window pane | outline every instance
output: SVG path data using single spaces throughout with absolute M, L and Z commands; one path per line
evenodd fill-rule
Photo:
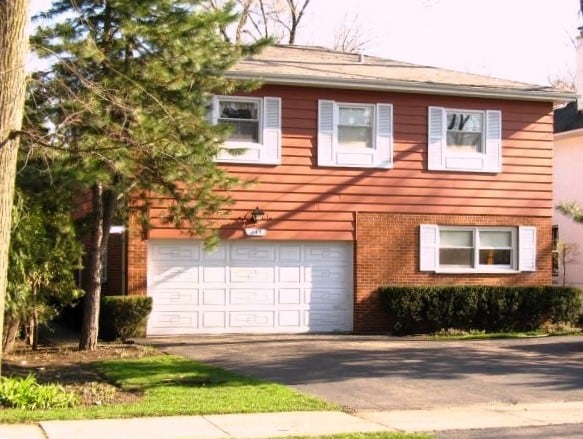
M 339 125 L 360 126 L 371 126 L 372 112 L 370 107 L 344 107 L 340 106 L 339 109 Z
M 338 141 L 341 146 L 349 147 L 368 148 L 372 148 L 372 137 L 370 128 L 362 127 L 338 127 Z
M 441 230 L 440 233 L 440 247 L 473 247 L 473 232 L 468 230 L 469 231 L 451 230 Z
M 453 132 L 447 131 L 447 145 L 448 149 L 459 153 L 468 152 L 474 153 L 477 152 L 481 152 L 482 148 L 481 144 L 482 142 L 482 137 L 481 133 L 475 133 Z
M 221 100 L 219 103 L 219 119 L 237 119 L 258 120 L 258 107 L 257 103 L 253 102 L 229 101 L 225 101 Z
M 480 247 L 512 247 L 512 236 L 511 232 L 507 231 L 479 231 Z
M 483 122 L 482 124 L 483 115 L 478 113 L 473 113 L 453 112 L 447 111 L 447 129 L 450 130 L 468 132 L 482 132 Z
M 472 268 L 474 264 L 473 263 L 473 249 L 466 249 L 444 248 L 439 249 L 439 260 L 440 266 L 456 267 L 463 268 Z
M 259 143 L 258 128 L 258 122 L 245 122 L 241 121 L 233 122 L 224 122 L 220 121 L 231 127 L 232 131 L 229 137 L 229 140 L 236 141 L 241 141 Z
M 479 113 L 474 113 L 454 111 L 447 111 L 447 145 L 448 149 L 456 153 L 471 153 L 482 152 L 483 118 L 483 114 Z
M 481 249 L 479 252 L 480 265 L 502 265 L 511 266 L 511 250 L 487 249 Z

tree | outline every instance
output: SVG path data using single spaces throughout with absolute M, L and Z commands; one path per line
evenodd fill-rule
M 354 16 L 351 22 L 346 15 L 342 24 L 335 28 L 334 36 L 333 49 L 341 52 L 358 53 L 363 53 L 370 40 L 362 33 L 362 27 L 359 22 L 358 16 Z
M 70 209 L 72 192 L 63 184 L 56 184 L 59 177 L 53 169 L 50 175 L 46 170 L 46 163 L 22 154 L 22 162 L 26 161 L 26 165 L 21 168 L 16 177 L 16 193 L 14 207 L 9 257 L 8 284 L 6 300 L 5 325 L 3 344 L 4 352 L 10 351 L 18 334 L 24 331 L 34 351 L 38 345 L 38 325 L 55 316 L 62 307 L 71 303 L 83 293 L 75 284 L 75 270 L 80 268 L 79 264 L 82 254 L 82 247 L 77 237 Z
M 20 141 L 19 133 L 21 129 L 26 84 L 25 61 L 27 50 L 26 24 L 28 19 L 28 0 L 3 0 L 0 4 L 0 335 L 2 335 L 7 281 L 8 257 L 11 226 L 11 218 L 14 194 L 17 153 Z M 2 352 L 0 348 L 0 362 L 2 357 Z
M 58 154 L 59 168 L 66 169 L 87 201 L 89 225 L 89 257 L 84 314 L 79 349 L 92 351 L 97 346 L 102 262 L 107 247 L 110 227 L 115 216 L 127 218 L 130 207 L 138 211 L 145 228 L 150 222 L 149 201 L 151 197 L 164 198 L 169 207 L 159 219 L 187 228 L 209 245 L 217 241 L 211 223 L 229 203 L 229 191 L 240 182 L 215 165 L 214 159 L 227 135 L 228 127 L 211 125 L 207 119 L 208 102 L 213 94 L 228 94 L 242 87 L 251 86 L 225 78 L 222 73 L 243 56 L 255 53 L 269 42 L 263 39 L 250 46 L 231 45 L 218 32 L 237 19 L 231 8 L 213 9 L 204 1 L 145 0 L 138 2 L 131 0 L 58 0 L 44 16 L 51 19 L 54 24 L 39 28 L 31 41 L 39 56 L 54 57 L 56 61 L 48 71 L 39 73 L 32 84 L 29 120 L 36 129 L 32 143 Z
M 235 4 L 240 17 L 234 25 L 221 27 L 221 32 L 227 41 L 233 41 L 238 44 L 244 40 L 245 35 L 249 40 L 254 41 L 266 38 L 270 38 L 279 43 L 285 41 L 291 45 L 295 44 L 299 27 L 311 0 L 236 0 Z M 212 9 L 222 9 L 228 2 L 224 0 L 211 0 L 210 5 Z

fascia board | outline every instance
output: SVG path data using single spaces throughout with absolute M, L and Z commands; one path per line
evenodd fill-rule
M 546 101 L 558 103 L 564 103 L 576 100 L 575 92 L 555 92 L 486 87 L 442 84 L 426 82 L 385 81 L 381 80 L 358 80 L 338 78 L 328 78 L 286 75 L 257 75 L 239 72 L 226 72 L 226 76 L 234 79 L 251 80 L 258 80 L 265 84 L 289 85 L 319 87 L 352 89 L 432 94 L 441 95 L 487 98 L 493 99 L 498 98 L 505 99 L 535 101 Z

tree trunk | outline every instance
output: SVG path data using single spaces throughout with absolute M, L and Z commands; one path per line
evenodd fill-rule
M 2 342 L 2 349 L 5 354 L 9 353 L 13 350 L 16 340 L 19 335 L 20 325 L 20 320 L 16 318 L 8 316 L 6 319 L 5 324 L 4 332 Z
M 97 346 L 100 302 L 101 288 L 102 261 L 101 252 L 103 240 L 103 185 L 99 183 L 92 187 L 92 202 L 90 242 L 89 248 L 88 275 L 88 283 L 85 296 L 84 305 L 84 312 L 79 347 L 80 350 L 95 350 Z
M 11 215 L 13 203 L 17 155 L 20 139 L 19 134 L 22 124 L 26 83 L 25 63 L 27 50 L 26 26 L 28 18 L 28 0 L 1 0 L 0 5 L 0 340 L 2 335 L 7 281 L 8 255 L 11 227 Z M 2 356 L 2 351 L 0 351 L 0 365 Z
M 96 350 L 99 328 L 99 321 L 101 290 L 102 271 L 104 255 L 107 250 L 109 233 L 116 205 L 116 195 L 113 191 L 103 189 L 103 185 L 99 183 L 92 188 L 92 215 L 88 268 L 87 266 L 89 280 L 85 297 L 83 321 L 79 346 L 79 350 Z

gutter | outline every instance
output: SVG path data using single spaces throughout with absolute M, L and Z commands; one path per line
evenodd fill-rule
M 232 71 L 225 74 L 228 78 L 246 80 L 258 80 L 265 84 L 290 85 L 312 87 L 320 87 L 398 92 L 407 93 L 417 93 L 455 96 L 474 97 L 494 99 L 498 98 L 527 101 L 548 101 L 556 103 L 565 103 L 577 100 L 575 92 L 569 92 L 536 90 L 536 85 L 530 90 L 470 86 L 449 84 L 441 84 L 429 82 L 416 82 L 394 81 L 373 79 L 369 80 L 359 80 L 339 78 L 324 78 L 316 76 L 294 75 L 279 75 L 275 74 L 259 75 Z

